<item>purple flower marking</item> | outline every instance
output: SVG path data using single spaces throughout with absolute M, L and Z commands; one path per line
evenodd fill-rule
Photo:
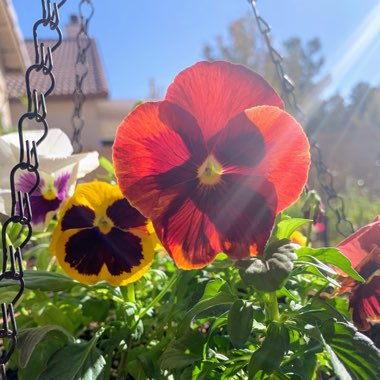
M 57 190 L 57 198 L 62 201 L 64 199 L 68 197 L 68 184 L 70 177 L 70 173 L 64 173 L 56 178 L 54 182 L 54 185 Z
M 58 210 L 62 202 L 68 195 L 68 184 L 70 177 L 70 173 L 62 173 L 54 180 L 54 186 L 57 196 L 53 199 L 49 199 L 45 198 L 43 192 L 45 185 L 45 180 L 41 177 L 39 187 L 31 194 L 30 201 L 32 212 L 32 224 L 41 224 L 45 223 L 47 214 L 49 212 Z M 35 175 L 32 173 L 27 173 L 20 176 L 17 183 L 17 191 L 29 192 L 35 183 Z

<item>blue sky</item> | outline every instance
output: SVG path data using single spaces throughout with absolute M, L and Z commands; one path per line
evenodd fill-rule
M 202 48 L 205 42 L 212 42 L 217 35 L 225 34 L 229 23 L 250 11 L 250 6 L 246 0 L 193 0 L 189 1 L 167 0 L 93 0 L 95 7 L 95 13 L 90 25 L 90 34 L 96 39 L 103 60 L 112 98 L 143 98 L 147 95 L 149 78 L 154 78 L 159 86 L 165 90 L 179 71 L 202 59 Z M 272 34 L 277 45 L 289 37 L 297 36 L 304 40 L 316 37 L 320 37 L 326 62 L 324 70 L 333 74 L 332 84 L 326 91 L 326 96 L 339 91 L 346 96 L 351 86 L 361 80 L 368 81 L 375 85 L 380 85 L 380 0 L 258 0 L 258 7 L 261 14 L 272 25 Z M 23 35 L 27 38 L 31 38 L 33 22 L 40 16 L 40 0 L 13 0 Z M 62 24 L 67 23 L 70 14 L 77 12 L 79 0 L 68 0 L 62 9 Z

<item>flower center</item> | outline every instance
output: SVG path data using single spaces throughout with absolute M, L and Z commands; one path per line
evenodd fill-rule
M 111 230 L 113 227 L 113 223 L 111 219 L 107 216 L 106 215 L 102 215 L 96 219 L 94 224 L 95 224 L 103 234 L 108 234 Z
M 57 197 L 57 190 L 53 184 L 47 184 L 42 191 L 43 198 L 50 201 L 51 200 L 55 200 Z
M 198 169 L 198 177 L 201 183 L 207 185 L 213 185 L 219 183 L 224 170 L 223 167 L 216 159 L 213 155 L 209 155 L 206 159 Z

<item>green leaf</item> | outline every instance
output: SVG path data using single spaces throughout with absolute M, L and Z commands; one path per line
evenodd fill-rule
M 340 380 L 359 380 L 380 379 L 380 352 L 371 340 L 363 334 L 359 333 L 353 326 L 347 323 L 339 322 L 332 320 L 327 320 L 320 329 L 326 349 L 330 355 L 330 359 L 336 374 Z
M 344 322 L 345 320 L 344 316 L 335 308 L 334 300 L 326 299 L 322 299 L 318 297 L 314 297 L 309 304 L 295 311 L 296 314 L 294 318 L 297 322 L 297 326 L 299 327 L 307 325 L 316 326 L 322 325 L 326 321 L 334 319 L 339 321 Z
M 229 335 L 231 341 L 233 345 L 237 348 L 242 348 L 248 339 L 252 329 L 253 323 L 253 309 L 250 303 L 248 303 L 238 298 L 234 303 L 231 308 L 228 315 L 227 331 Z
M 329 247 L 327 248 L 313 249 L 308 247 L 304 247 L 297 250 L 296 252 L 299 257 L 306 255 L 312 256 L 323 262 L 334 266 L 340 269 L 354 279 L 360 282 L 364 282 L 364 280 L 352 267 L 350 260 L 341 253 L 338 249 Z
M 140 362 L 136 359 L 135 360 L 129 361 L 127 367 L 128 373 L 133 376 L 133 379 L 136 380 L 146 380 L 148 379 L 142 367 Z
M 266 292 L 273 292 L 282 288 L 286 281 L 294 266 L 293 261 L 298 257 L 294 252 L 298 246 L 281 240 L 274 242 L 268 246 L 264 258 L 259 258 L 253 257 L 237 261 L 236 265 L 239 269 L 239 273 L 242 279 L 245 283 L 254 287 L 255 289 Z
M 192 364 L 203 359 L 203 346 L 205 343 L 205 336 L 198 331 L 194 330 L 188 330 L 186 334 L 181 337 L 180 339 L 172 341 L 164 352 L 161 356 L 160 361 L 161 368 L 165 370 L 183 369 Z
M 45 339 L 49 340 L 56 339 L 66 344 L 69 340 L 73 341 L 73 338 L 66 330 L 59 326 L 43 326 L 45 327 L 31 328 L 25 329 L 19 331 L 18 336 L 19 364 L 21 368 L 25 368 L 27 366 L 30 359 L 37 346 Z
M 220 278 L 209 280 L 205 287 L 203 294 L 200 300 L 201 301 L 209 298 L 212 297 L 217 294 L 222 287 L 222 286 L 226 284 L 226 281 Z
M 313 221 L 309 219 L 295 218 L 291 218 L 289 219 L 285 219 L 280 221 L 277 225 L 276 236 L 278 240 L 285 239 L 289 239 L 292 234 L 300 227 L 307 223 L 309 223 Z
M 228 305 L 232 304 L 236 298 L 232 295 L 231 291 L 223 279 L 213 279 L 208 282 L 206 286 L 203 294 L 199 301 L 187 312 L 180 325 L 178 328 L 178 333 L 182 335 L 189 326 L 190 326 L 191 322 L 196 315 L 215 306 Z
M 268 375 L 279 369 L 279 368 L 284 357 L 289 348 L 289 332 L 283 325 L 274 321 L 269 324 L 266 337 L 261 347 L 254 352 L 248 365 L 249 379 L 261 379 L 264 375 Z
M 68 290 L 75 286 L 80 284 L 68 277 L 54 272 L 41 271 L 29 270 L 25 270 L 24 273 L 25 288 L 32 290 L 53 291 L 59 291 Z M 10 280 L 4 280 L 0 282 L 0 287 L 11 286 L 15 285 L 15 282 Z
M 70 344 L 55 353 L 54 355 L 48 363 L 48 367 L 40 376 L 39 380 L 49 380 L 53 379 L 58 380 L 104 380 L 104 370 L 106 363 L 104 358 L 96 347 L 96 343 L 103 331 L 101 329 L 89 342 L 82 342 L 78 344 Z
M 80 308 L 77 304 L 76 306 L 72 305 L 65 310 L 69 312 L 68 314 L 63 308 L 63 304 L 58 307 L 54 304 L 49 301 L 46 305 L 41 305 L 37 303 L 32 306 L 32 318 L 38 325 L 43 326 L 58 325 L 62 327 L 67 331 L 74 334 L 78 323 L 80 319 L 77 312 Z M 70 313 L 77 314 L 78 318 L 72 319 Z
M 340 285 L 335 279 L 330 276 L 337 274 L 333 269 L 314 257 L 305 255 L 300 258 L 295 262 L 297 270 L 293 271 L 293 275 L 300 273 L 309 273 L 321 278 L 327 281 L 338 288 Z
M 111 303 L 109 300 L 101 300 L 89 298 L 85 299 L 82 303 L 82 307 L 83 315 L 89 317 L 93 321 L 101 322 L 106 320 L 108 314 L 110 309 Z M 126 304 L 125 308 L 129 311 Z M 134 311 L 135 313 L 135 308 Z
M 317 360 L 317 356 L 315 352 L 301 352 L 302 348 L 300 347 L 295 349 L 294 358 L 288 361 L 287 361 L 286 365 L 280 369 L 287 374 L 291 380 L 301 379 L 299 380 L 309 380 L 313 379 L 316 372 Z M 308 345 L 315 345 L 317 341 L 313 340 L 310 340 Z M 315 347 L 321 347 L 320 345 Z

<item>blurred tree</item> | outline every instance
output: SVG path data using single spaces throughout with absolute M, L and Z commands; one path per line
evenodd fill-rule
M 262 75 L 281 93 L 281 84 L 278 79 L 275 67 L 271 59 L 264 41 L 256 25 L 254 18 L 249 14 L 231 23 L 226 36 L 218 36 L 213 44 L 206 44 L 203 50 L 205 58 L 211 61 L 219 59 L 227 60 L 231 62 L 243 64 L 249 66 Z M 321 77 L 320 73 L 325 59 L 321 56 L 321 45 L 317 37 L 303 44 L 299 38 L 291 38 L 283 43 L 279 50 L 284 58 L 284 65 L 285 71 L 292 80 L 295 86 L 296 95 L 302 108 L 308 109 L 319 99 L 319 95 L 324 86 L 328 83 L 328 77 Z
M 380 87 L 372 87 L 367 83 L 362 82 L 353 87 L 350 95 L 347 99 L 337 93 L 329 98 L 322 98 L 322 91 L 330 82 L 330 75 L 322 75 L 321 71 L 324 63 L 324 59 L 321 53 L 321 44 L 318 37 L 305 42 L 298 38 L 290 38 L 280 45 L 276 43 L 272 44 L 283 55 L 285 72 L 291 78 L 294 84 L 297 99 L 307 118 L 305 129 L 315 137 L 321 147 L 323 158 L 326 165 L 336 177 L 334 181 L 338 192 L 344 192 L 352 188 L 352 183 L 359 183 L 367 189 L 369 193 L 380 196 L 380 148 L 378 142 L 380 138 Z M 252 16 L 247 15 L 231 23 L 226 33 L 217 37 L 214 42 L 205 44 L 203 51 L 205 58 L 210 61 L 220 59 L 242 64 L 249 66 L 262 75 L 281 93 L 281 84 L 278 79 L 275 67 L 271 61 L 269 52 Z M 314 169 L 309 176 L 311 186 L 319 188 Z M 291 108 L 287 107 L 288 111 L 293 112 Z

